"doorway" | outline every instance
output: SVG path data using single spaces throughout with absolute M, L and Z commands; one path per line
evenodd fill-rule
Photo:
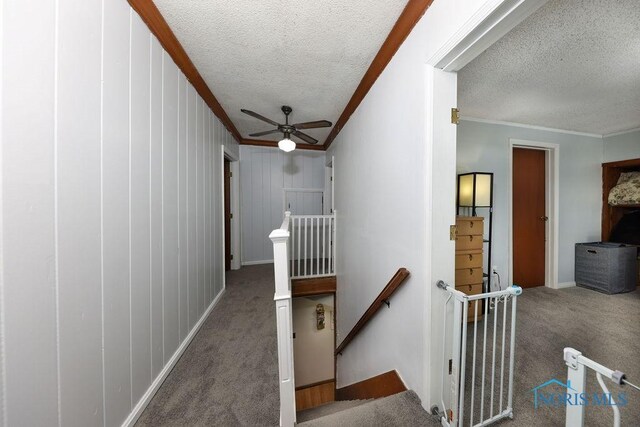
M 335 346 L 335 294 L 321 294 L 295 297 L 292 301 L 293 353 L 294 363 L 296 398 L 296 407 L 298 411 L 324 404 L 335 400 L 335 359 L 334 354 Z
M 225 250 L 225 271 L 231 270 L 231 263 L 232 259 L 231 248 L 231 221 L 232 217 L 231 208 L 231 161 L 225 157 L 224 160 L 224 219 L 225 217 L 224 226 Z
M 510 265 L 509 282 L 525 287 L 545 286 L 553 288 L 562 287 L 558 284 L 559 164 L 559 144 L 514 139 L 510 139 L 509 197 L 510 201 L 509 253 Z
M 529 148 L 513 147 L 512 203 L 513 227 L 513 282 L 523 287 L 530 287 L 543 286 L 545 282 L 546 237 L 546 223 L 548 219 L 546 205 L 546 166 L 545 151 Z

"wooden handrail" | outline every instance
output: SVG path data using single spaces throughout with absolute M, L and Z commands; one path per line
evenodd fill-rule
M 348 345 L 360 332 L 373 317 L 382 306 L 384 304 L 389 304 L 388 300 L 391 296 L 404 282 L 411 273 L 405 268 L 400 268 L 398 270 L 378 296 L 361 317 L 339 346 L 335 350 L 335 355 L 341 354 Z

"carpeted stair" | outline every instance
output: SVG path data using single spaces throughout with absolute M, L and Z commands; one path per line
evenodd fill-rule
M 296 418 L 299 425 L 311 427 L 338 426 L 368 426 L 440 426 L 439 422 L 422 408 L 420 400 L 414 391 L 410 390 L 383 398 L 371 400 L 338 401 L 300 412 Z
M 300 411 L 297 414 L 297 423 L 299 424 L 307 421 L 316 419 L 353 408 L 375 400 L 373 399 L 364 399 L 362 400 L 348 400 L 331 402 L 312 408 Z

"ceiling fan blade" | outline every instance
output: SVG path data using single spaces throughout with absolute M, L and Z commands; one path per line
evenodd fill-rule
M 277 129 L 273 129 L 273 130 L 264 131 L 251 134 L 249 136 L 253 137 L 257 137 L 266 135 L 274 133 L 281 132 Z
M 263 121 L 271 124 L 275 126 L 279 126 L 279 123 L 278 123 L 259 114 L 249 110 L 243 109 L 241 109 L 241 112 Z
M 299 131 L 295 131 L 292 135 L 293 135 L 310 144 L 315 144 L 319 141 L 318 140 L 304 133 Z
M 321 120 L 319 121 L 315 121 L 300 123 L 291 125 L 297 129 L 309 129 L 316 128 L 331 127 L 332 125 L 333 124 L 329 121 L 325 120 Z

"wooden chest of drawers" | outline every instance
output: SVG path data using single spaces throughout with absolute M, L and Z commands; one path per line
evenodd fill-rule
M 455 285 L 456 289 L 468 295 L 473 295 L 482 293 L 483 280 L 483 243 L 484 221 L 484 217 L 468 217 L 458 216 L 456 219 L 457 230 L 455 247 L 456 251 L 455 264 Z M 468 321 L 472 322 L 475 317 L 476 302 L 470 302 L 468 309 Z M 477 305 L 479 310 L 482 310 L 482 304 L 480 301 Z M 482 319 L 482 311 L 478 315 L 478 320 Z

